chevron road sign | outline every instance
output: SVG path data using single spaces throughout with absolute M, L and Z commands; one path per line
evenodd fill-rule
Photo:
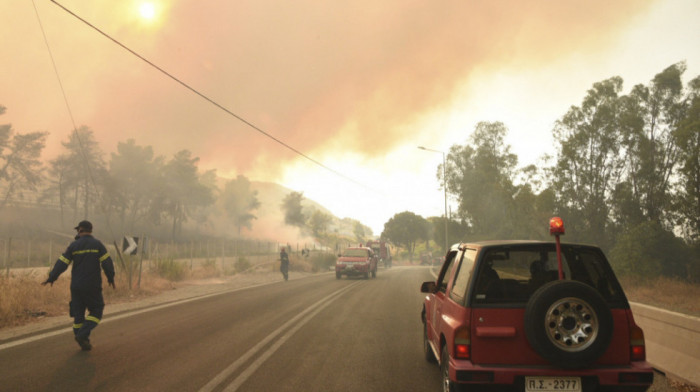
M 122 250 L 124 254 L 134 255 L 137 253 L 138 243 L 138 237 L 134 237 L 126 236 L 123 239 L 123 241 Z

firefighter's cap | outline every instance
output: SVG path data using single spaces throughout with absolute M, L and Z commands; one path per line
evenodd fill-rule
M 88 220 L 84 220 L 80 222 L 79 223 L 74 229 L 77 230 L 83 229 L 83 230 L 88 232 L 92 232 L 93 227 L 91 222 L 87 221 Z

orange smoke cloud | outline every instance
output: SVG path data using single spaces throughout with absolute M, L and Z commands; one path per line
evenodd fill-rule
M 139 53 L 216 102 L 280 140 L 311 156 L 338 146 L 371 156 L 384 153 L 410 132 L 423 132 L 409 125 L 425 113 L 449 104 L 456 89 L 477 69 L 497 71 L 501 64 L 534 67 L 574 53 L 602 47 L 640 13 L 644 13 L 652 1 L 486 1 L 408 2 L 402 1 L 327 3 L 307 0 L 295 2 L 179 2 L 172 5 L 157 31 L 147 31 L 109 19 L 109 6 L 74 5 L 75 10 Z M 78 124 L 91 126 L 105 151 L 115 150 L 117 142 L 134 137 L 140 145 L 152 145 L 157 154 L 169 156 L 180 149 L 191 149 L 205 167 L 227 172 L 267 171 L 271 178 L 297 155 L 197 96 L 59 10 L 44 7 L 48 31 Z M 51 89 L 54 102 L 40 114 L 60 119 L 61 126 L 51 130 L 55 141 L 48 151 L 61 149 L 55 139 L 65 140 L 69 131 L 59 92 Z M 0 103 L 12 110 L 12 102 Z M 42 47 L 34 49 L 40 59 Z

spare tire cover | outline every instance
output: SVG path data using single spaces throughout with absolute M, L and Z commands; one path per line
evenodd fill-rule
M 591 286 L 577 281 L 559 280 L 545 284 L 533 293 L 526 306 L 524 317 L 525 333 L 529 343 L 536 352 L 555 366 L 566 368 L 578 368 L 588 366 L 601 356 L 609 346 L 613 332 L 613 318 L 608 305 L 602 296 Z

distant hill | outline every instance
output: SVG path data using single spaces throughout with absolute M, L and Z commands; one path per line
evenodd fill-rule
M 259 218 L 253 222 L 253 229 L 251 235 L 259 231 L 257 230 L 277 227 L 279 229 L 285 228 L 285 233 L 289 229 L 293 229 L 299 235 L 298 230 L 284 224 L 284 216 L 281 207 L 283 201 L 286 196 L 293 191 L 285 187 L 275 183 L 269 182 L 251 181 L 251 188 L 258 191 L 258 199 L 261 204 L 260 208 L 253 213 Z M 354 238 L 354 220 L 346 218 L 340 218 L 336 216 L 329 210 L 313 200 L 304 197 L 301 204 L 304 208 L 304 214 L 307 216 L 315 210 L 318 210 L 333 217 L 333 221 L 329 230 L 339 234 Z
M 267 182 L 251 181 L 251 188 L 258 191 L 258 199 L 262 205 L 258 210 L 259 215 L 263 216 L 272 215 L 280 215 L 283 222 L 281 206 L 284 199 L 287 195 L 294 191 L 275 183 Z M 315 210 L 319 210 L 329 215 L 333 216 L 332 212 L 313 200 L 309 199 L 305 196 L 302 202 L 306 214 L 307 209 L 311 211 Z

